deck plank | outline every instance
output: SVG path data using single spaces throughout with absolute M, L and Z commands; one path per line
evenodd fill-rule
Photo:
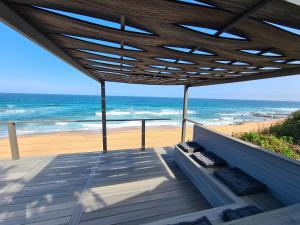
M 82 154 L 60 155 L 50 157 L 32 158 L 26 158 L 15 161 L 0 161 L 0 177 L 6 179 L 1 179 L 0 196 L 0 223 L 5 225 L 30 224 L 67 224 L 71 217 L 77 204 L 88 176 L 99 154 L 92 153 L 90 154 Z
M 210 208 L 209 204 L 186 177 L 173 162 L 173 156 L 171 151 L 164 151 L 161 149 L 156 151 L 143 152 L 137 155 L 130 153 L 128 155 L 124 154 L 110 155 L 100 163 L 97 171 L 103 173 L 96 176 L 94 182 L 91 186 L 90 193 L 87 197 L 84 206 L 84 212 L 81 217 L 80 224 L 141 224 L 142 221 L 154 221 L 160 219 L 167 218 L 171 216 L 184 214 Z
M 106 153 L 80 153 L 60 155 L 49 157 L 38 157 L 26 158 L 15 161 L 0 160 L 0 223 L 4 225 L 25 225 L 76 224 L 139 224 L 143 221 L 149 222 L 174 216 L 210 208 L 209 204 L 174 163 L 172 151 L 160 148 L 156 151 L 151 149 L 145 151 L 133 150 L 126 150 L 114 151 Z

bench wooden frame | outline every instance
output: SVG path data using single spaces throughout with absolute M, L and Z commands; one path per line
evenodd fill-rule
M 194 124 L 193 141 L 196 141 L 206 149 L 216 154 L 225 160 L 232 167 L 238 167 L 253 177 L 259 180 L 267 186 L 270 194 L 284 204 L 288 205 L 300 203 L 300 162 L 286 157 L 241 140 L 220 133 L 209 129 L 200 125 Z
M 215 169 L 213 168 L 205 168 L 201 166 L 191 158 L 189 154 L 184 152 L 180 148 L 176 146 L 174 152 L 175 150 L 175 162 L 184 172 L 190 179 L 197 188 L 205 197 L 213 207 L 217 207 L 235 203 L 239 204 L 241 206 L 246 205 L 246 202 L 236 195 L 223 184 L 214 177 L 213 173 Z

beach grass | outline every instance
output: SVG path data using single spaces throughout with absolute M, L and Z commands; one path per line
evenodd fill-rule
M 286 119 L 280 123 L 271 125 L 270 127 L 265 129 L 256 131 L 246 132 L 236 135 L 240 139 L 247 141 L 278 153 L 297 160 L 300 160 L 300 143 L 300 110 L 293 113 Z

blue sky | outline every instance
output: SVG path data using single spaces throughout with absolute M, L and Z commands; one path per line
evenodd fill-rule
M 0 92 L 19 93 L 42 93 L 65 94 L 74 94 L 99 95 L 99 84 L 81 73 L 64 62 L 0 22 L 1 47 L 0 56 L 0 65 L 1 69 L 0 76 Z M 218 98 L 241 99 L 256 99 L 279 100 L 293 100 L 300 101 L 300 75 L 294 76 L 230 84 L 191 88 L 190 96 L 196 98 Z M 147 96 L 182 97 L 183 90 L 182 86 L 156 86 L 107 83 L 107 95 Z

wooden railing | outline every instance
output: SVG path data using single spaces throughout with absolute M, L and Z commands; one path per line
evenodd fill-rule
M 183 142 L 187 140 L 186 133 L 187 122 L 192 124 L 195 125 L 193 124 L 200 125 L 204 125 L 196 121 L 189 118 L 183 118 L 182 121 L 182 131 L 181 142 Z M 192 135 L 191 138 L 193 135 L 192 133 Z
M 13 160 L 16 160 L 20 158 L 19 148 L 18 143 L 17 131 L 16 124 L 32 124 L 36 123 L 36 124 L 57 123 L 61 122 L 66 123 L 73 123 L 92 122 L 96 122 L 100 124 L 103 120 L 46 120 L 42 121 L 10 121 L 5 123 L 7 126 L 10 146 L 11 156 Z M 141 150 L 145 150 L 146 140 L 146 122 L 149 121 L 160 121 L 173 120 L 169 118 L 145 119 L 140 118 L 142 119 L 110 119 L 105 121 L 108 122 L 123 122 L 136 121 L 140 121 L 141 123 Z M 4 123 L 0 123 L 3 125 Z
M 186 120 L 188 122 L 199 125 L 204 125 L 200 123 L 191 119 L 186 118 L 183 120 Z

